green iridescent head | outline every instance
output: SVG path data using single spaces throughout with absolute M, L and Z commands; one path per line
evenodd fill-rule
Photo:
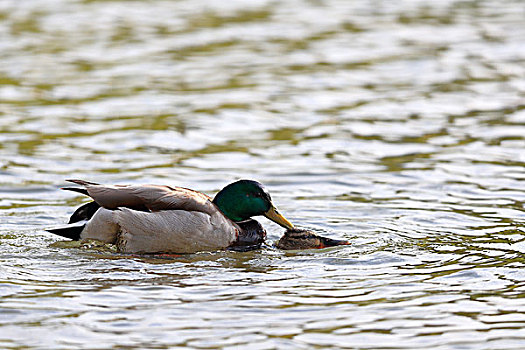
M 290 229 L 294 227 L 291 223 L 278 212 L 272 202 L 269 194 L 259 182 L 251 180 L 239 180 L 228 185 L 218 192 L 212 202 L 220 209 L 223 214 L 232 220 L 237 222 L 246 220 L 254 216 L 263 215 L 269 219 L 286 228 Z

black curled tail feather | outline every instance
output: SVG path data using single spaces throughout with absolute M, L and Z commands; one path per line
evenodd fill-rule
M 91 218 L 100 207 L 100 205 L 94 201 L 85 204 L 76 209 L 74 213 L 72 214 L 68 223 L 69 224 L 75 223 L 80 221 L 87 220 L 91 219 Z
M 87 189 L 83 188 L 73 187 L 63 187 L 60 189 L 64 190 L 76 192 L 83 194 L 87 196 L 89 196 Z
M 68 179 L 65 181 L 77 184 L 83 186 L 88 187 L 86 186 L 93 185 L 98 185 L 98 183 L 91 182 L 77 179 Z

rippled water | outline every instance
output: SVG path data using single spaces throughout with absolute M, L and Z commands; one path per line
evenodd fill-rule
M 525 348 L 525 171 L 525 4 L 521 1 L 225 1 L 5 1 L 0 4 L 0 347 L 5 349 L 212 348 L 367 348 L 500 349 Z M 202 253 L 170 259 L 119 255 L 96 247 L 71 245 L 42 230 L 65 222 L 74 208 L 87 199 L 58 189 L 68 177 L 107 183 L 157 183 L 191 187 L 212 195 L 228 182 L 245 177 L 265 182 L 279 208 L 292 222 L 353 243 L 349 246 L 314 251 L 280 252 L 271 246 L 283 230 L 262 218 L 269 235 L 268 246 L 258 251 Z

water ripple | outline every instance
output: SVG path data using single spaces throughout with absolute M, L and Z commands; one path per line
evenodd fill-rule
M 0 281 L 0 347 L 8 349 L 211 348 L 249 348 L 516 349 L 524 348 L 523 257 L 525 250 L 524 217 L 524 49 L 523 3 L 519 1 L 372 2 L 368 1 L 199 1 L 47 1 L 44 8 L 38 1 L 4 1 L 0 5 Z M 334 238 L 349 239 L 353 245 L 313 251 L 281 252 L 272 246 L 283 230 L 263 218 L 269 244 L 259 251 L 200 253 L 171 258 L 128 256 L 101 245 L 64 243 L 42 230 L 64 221 L 84 199 L 58 189 L 68 177 L 111 183 L 166 183 L 198 189 L 212 195 L 226 183 L 244 176 L 265 182 L 278 206 L 294 222 Z

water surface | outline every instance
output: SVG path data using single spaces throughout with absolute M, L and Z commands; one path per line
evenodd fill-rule
M 525 347 L 525 210 L 525 25 L 525 7 L 522 1 L 235 1 L 2 1 L 0 7 L 0 347 L 7 349 L 239 348 L 486 349 L 521 349 Z M 62 223 L 85 198 L 59 190 L 67 177 L 106 183 L 156 183 L 190 187 L 212 195 L 224 185 L 241 177 L 264 182 L 281 211 L 294 223 L 352 242 L 351 246 L 312 251 L 282 252 L 271 247 L 283 230 L 264 218 L 260 220 L 268 230 L 268 245 L 259 251 L 201 253 L 170 259 L 118 255 L 104 247 L 68 245 L 42 229 Z

